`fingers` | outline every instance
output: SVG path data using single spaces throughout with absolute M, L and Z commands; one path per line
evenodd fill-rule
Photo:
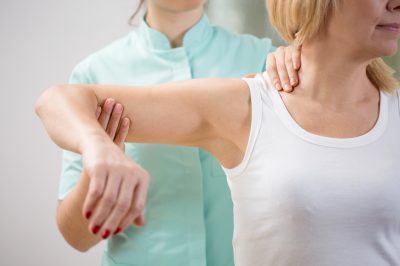
M 97 202 L 100 198 L 102 196 L 106 181 L 106 172 L 101 170 L 96 170 L 92 172 L 88 171 L 88 173 L 91 178 L 87 195 L 86 196 L 83 207 L 83 215 L 88 219 L 90 219 L 92 215 L 95 208 Z
M 279 77 L 276 64 L 276 59 L 274 55 L 275 54 L 270 53 L 267 57 L 267 67 L 266 65 L 267 74 L 269 77 L 272 83 L 278 91 L 282 90 L 282 86 Z
M 98 202 L 97 206 L 96 206 L 89 223 L 89 230 L 94 234 L 101 233 L 102 238 L 107 238 L 111 232 L 106 230 L 103 225 L 105 221 L 109 216 L 115 205 L 116 204 L 121 183 L 121 177 L 117 175 L 111 174 L 107 179 L 106 187 L 102 196 Z
M 289 80 L 287 81 L 289 85 L 290 83 L 291 88 L 290 92 L 297 83 L 297 72 L 294 68 L 293 57 L 292 58 L 293 54 L 292 50 L 290 47 L 286 47 L 285 58 L 285 65 Z
M 109 120 L 107 126 L 106 131 L 110 137 L 110 138 L 114 140 L 121 118 L 123 111 L 123 107 L 121 104 L 117 103 L 116 103 L 113 109 Z
M 100 201 L 89 223 L 89 230 L 94 234 L 99 233 L 103 239 L 107 239 L 111 234 L 118 234 L 120 231 L 125 230 L 134 220 L 137 226 L 144 226 L 144 219 L 143 214 L 146 201 L 149 181 L 149 176 L 145 170 L 140 167 L 137 167 L 130 177 L 124 178 L 123 179 L 119 188 L 113 185 L 107 187 L 102 199 Z M 114 195 L 113 191 L 118 191 L 118 196 Z
M 142 213 L 141 215 L 134 220 L 134 224 L 137 226 L 144 226 L 145 222 L 144 218 L 144 214 Z
M 130 125 L 130 121 L 129 118 L 125 117 L 126 118 L 123 118 L 119 129 L 114 139 L 114 143 L 122 149 L 124 150 L 124 143 L 128 133 Z
M 267 58 L 267 73 L 272 83 L 278 91 L 283 90 L 289 92 L 293 90 L 289 82 L 289 76 L 286 67 L 286 63 L 285 58 L 286 49 L 281 46 L 274 53 L 270 53 Z
M 130 211 L 128 213 L 121 222 L 118 228 L 124 230 L 130 226 L 132 222 L 137 226 L 142 226 L 145 224 L 144 217 L 144 207 L 146 203 L 148 187 L 149 185 L 150 176 L 143 170 L 142 178 L 135 190 L 135 196 L 134 196 Z
M 294 47 L 292 55 L 293 59 L 293 67 L 295 70 L 299 70 L 301 66 L 301 46 L 296 46 L 298 47 Z
M 297 86 L 299 82 L 298 71 L 301 65 L 301 47 L 295 47 L 290 46 L 286 47 L 279 47 L 275 52 L 268 55 L 267 62 L 267 73 L 270 79 L 277 90 L 283 90 L 287 92 L 291 92 L 295 86 Z
M 146 202 L 148 189 L 149 181 L 149 177 L 147 173 L 143 170 L 142 177 L 136 188 L 135 192 L 134 199 L 131 210 L 133 214 L 133 221 L 134 221 L 141 216 L 143 216 L 143 213 Z M 135 224 L 139 226 L 145 225 L 144 224 L 144 223 L 142 224 Z
M 122 182 L 120 189 L 117 201 L 113 209 L 107 218 L 102 226 L 100 233 L 103 239 L 107 239 L 109 235 L 113 234 L 118 231 L 118 227 L 123 219 L 127 214 L 130 209 L 131 203 L 133 198 L 134 190 L 136 183 L 132 182 L 132 180 L 126 179 Z
M 107 130 L 107 126 L 109 122 L 111 114 L 115 104 L 115 100 L 113 99 L 107 99 L 104 103 L 102 107 L 100 117 L 99 115 L 98 120 L 103 129 Z
M 98 106 L 96 110 L 96 119 L 98 119 L 101 113 L 102 108 L 100 107 L 102 106 Z
M 284 91 L 291 91 L 292 89 L 291 85 L 290 85 L 288 72 L 286 68 L 286 57 L 285 53 L 287 52 L 286 48 L 282 47 L 279 47 L 277 51 L 276 60 L 277 69 L 282 88 L 283 88 Z
M 292 87 L 298 86 L 299 82 L 299 77 L 298 72 L 300 68 L 301 64 L 301 47 L 293 47 L 292 50 L 291 54 L 291 58 L 286 58 L 286 63 L 289 75 L 290 80 Z M 286 53 L 287 55 L 290 53 Z
M 123 143 L 125 140 L 128 132 L 129 124 L 127 130 L 125 126 L 122 131 L 123 132 L 118 132 L 122 129 L 118 129 L 124 109 L 122 105 L 118 103 L 116 103 L 114 99 L 109 98 L 104 103 L 103 107 L 98 107 L 96 111 L 96 116 L 100 124 L 110 137 L 116 144 L 123 149 L 124 146 Z M 115 139 L 118 135 L 118 140 L 116 143 Z

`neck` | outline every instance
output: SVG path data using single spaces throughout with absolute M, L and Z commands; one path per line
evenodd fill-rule
M 150 27 L 166 35 L 170 42 L 172 48 L 174 48 L 182 46 L 184 34 L 198 22 L 202 16 L 204 11 L 203 5 L 198 8 L 187 11 L 172 11 L 161 8 L 153 4 L 149 0 L 146 21 Z
M 297 93 L 323 103 L 339 107 L 340 106 L 362 102 L 372 99 L 378 96 L 378 91 L 369 80 L 366 73 L 366 69 L 369 62 L 355 59 L 342 51 L 341 47 L 335 46 L 334 42 L 316 42 L 304 44 L 302 50 L 302 59 L 301 57 L 302 66 L 299 73 L 300 83 L 299 87 L 295 91 Z

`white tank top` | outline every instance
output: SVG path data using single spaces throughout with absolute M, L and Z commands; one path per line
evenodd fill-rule
M 400 266 L 400 113 L 398 92 L 392 95 L 381 92 L 379 118 L 373 129 L 359 137 L 342 139 L 319 136 L 306 131 L 299 126 L 288 112 L 279 94 L 262 76 L 258 75 L 255 79 L 245 79 L 250 89 L 252 105 L 252 120 L 249 140 L 243 161 L 234 169 L 224 169 L 227 174 L 234 205 L 234 236 L 233 240 L 235 265 L 240 266 Z

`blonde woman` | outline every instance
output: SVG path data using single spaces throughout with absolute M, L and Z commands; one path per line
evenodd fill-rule
M 268 8 L 272 22 L 286 41 L 302 46 L 302 68 L 299 74 L 301 84 L 292 94 L 274 91 L 270 82 L 260 75 L 253 79 L 204 79 L 145 87 L 96 86 L 64 85 L 51 88 L 38 100 L 36 110 L 53 140 L 61 147 L 82 153 L 85 167 L 93 184 L 88 193 L 85 211 L 94 211 L 89 223 L 113 230 L 121 223 L 117 218 L 122 206 L 130 205 L 132 200 L 123 184 L 135 184 L 134 204 L 141 206 L 145 201 L 145 191 L 140 184 L 146 181 L 136 175 L 135 167 L 109 138 L 96 120 L 95 108 L 108 97 L 112 97 L 125 106 L 125 115 L 133 121 L 127 137 L 127 141 L 169 143 L 206 148 L 219 160 L 227 174 L 234 205 L 234 252 L 236 265 L 322 265 L 326 266 L 349 265 L 400 265 L 400 126 L 400 99 L 396 81 L 391 75 L 391 71 L 379 57 L 395 54 L 400 33 L 400 0 L 268 0 Z M 104 195 L 110 190 L 114 192 L 117 203 Z

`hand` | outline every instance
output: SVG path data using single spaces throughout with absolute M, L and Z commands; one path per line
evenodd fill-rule
M 270 53 L 267 58 L 266 71 L 272 83 L 279 92 L 282 88 L 285 92 L 291 92 L 293 88 L 297 86 L 299 82 L 298 74 L 301 64 L 301 47 L 294 47 L 290 46 L 284 47 L 280 46 L 274 53 Z
M 126 229 L 133 221 L 138 226 L 144 225 L 143 210 L 145 205 L 147 194 L 147 190 L 150 176 L 146 171 L 127 157 L 122 151 L 123 143 L 126 137 L 130 123 L 128 118 L 124 117 L 120 123 L 123 111 L 122 105 L 118 104 L 112 99 L 107 99 L 103 107 L 98 108 L 97 114 L 99 122 L 109 135 L 114 142 L 101 136 L 94 136 L 85 146 L 82 154 L 85 169 L 90 177 L 90 184 L 83 208 L 83 214 L 89 221 L 89 230 L 95 234 L 100 234 L 104 240 L 112 233 L 116 234 Z
M 98 106 L 96 112 L 96 116 L 100 124 L 117 146 L 121 148 L 124 152 L 125 148 L 124 143 L 129 130 L 130 122 L 129 118 L 125 117 L 121 120 L 123 110 L 123 106 L 118 103 L 116 105 L 114 99 L 107 99 L 104 105 L 104 109 L 100 106 Z M 127 126 L 124 126 L 124 123 L 127 123 Z

